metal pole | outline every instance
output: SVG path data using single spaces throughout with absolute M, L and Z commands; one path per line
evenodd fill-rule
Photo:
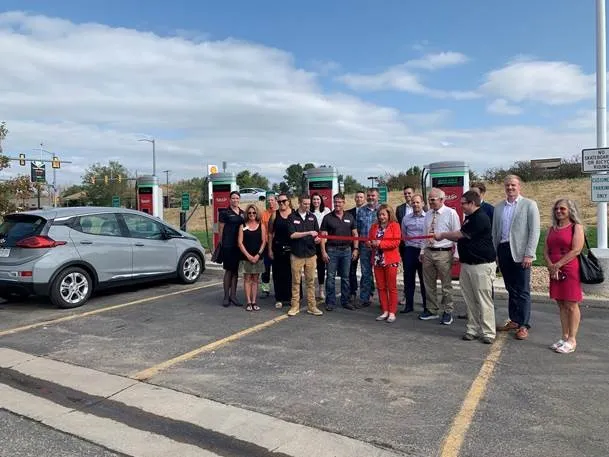
M 607 114 L 606 101 L 607 97 L 606 86 L 606 19 L 605 0 L 597 0 L 596 5 L 596 46 L 597 50 L 596 61 L 597 115 L 596 123 L 597 135 L 597 148 L 603 148 L 607 146 Z M 602 202 L 597 204 L 597 247 L 603 249 L 607 249 L 607 202 Z
M 156 157 L 155 144 L 155 140 L 153 137 L 152 141 L 153 157 L 153 176 L 157 177 L 156 176 Z

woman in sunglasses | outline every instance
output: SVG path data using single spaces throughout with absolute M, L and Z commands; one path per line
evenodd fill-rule
M 238 239 L 239 227 L 243 224 L 244 218 L 244 212 L 239 206 L 240 198 L 240 194 L 237 190 L 230 193 L 230 207 L 219 211 L 219 235 L 222 245 L 222 249 L 224 276 L 224 293 L 223 306 L 228 307 L 231 303 L 238 307 L 243 305 L 237 301 L 236 293 L 238 278 L 239 262 L 241 259 L 241 253 L 238 244 Z
M 275 305 L 276 309 L 281 309 L 284 303 L 290 303 L 292 296 L 291 254 L 290 221 L 290 216 L 293 212 L 290 199 L 285 193 L 280 193 L 277 198 L 279 208 L 271 218 L 269 222 L 268 233 L 269 231 L 269 244 L 268 248 L 269 256 L 272 261 L 272 270 L 276 304 Z
M 238 241 L 238 245 L 242 255 L 242 259 L 240 263 L 239 271 L 244 274 L 244 288 L 247 305 L 245 310 L 249 311 L 257 311 L 261 308 L 256 304 L 259 276 L 264 270 L 263 254 L 265 249 L 267 236 L 266 229 L 261 222 L 257 207 L 251 203 L 246 209 L 246 221 L 239 227 Z

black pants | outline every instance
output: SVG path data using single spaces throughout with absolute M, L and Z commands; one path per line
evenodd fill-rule
M 317 256 L 316 261 L 317 273 L 318 283 L 320 286 L 324 284 L 326 272 L 326 264 L 324 261 L 321 253 L 321 249 L 320 245 L 317 245 L 316 250 L 316 254 Z
M 273 248 L 273 255 L 274 257 L 272 265 L 272 274 L 276 301 L 281 302 L 286 304 L 290 303 L 291 299 L 292 278 L 291 269 L 290 252 L 282 252 L 278 249 Z
M 413 310 L 414 306 L 415 282 L 415 275 L 418 274 L 422 299 L 423 309 L 426 310 L 426 293 L 423 278 L 423 271 L 422 264 L 419 260 L 420 248 L 409 246 L 405 246 L 403 251 L 404 255 L 403 257 L 404 283 L 405 309 Z

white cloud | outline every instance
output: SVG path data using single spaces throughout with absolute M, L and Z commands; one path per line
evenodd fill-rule
M 482 92 L 516 102 L 521 102 L 526 100 L 545 103 L 551 105 L 569 104 L 594 97 L 595 76 L 585 74 L 579 66 L 566 62 L 533 60 L 520 58 L 511 62 L 501 69 L 491 71 L 485 75 L 485 81 L 480 88 Z
M 406 66 L 413 68 L 418 68 L 428 70 L 435 70 L 451 66 L 463 64 L 469 61 L 469 58 L 464 54 L 457 52 L 440 52 L 442 53 L 428 54 L 419 59 L 411 60 L 406 63 Z
M 487 105 L 487 111 L 490 113 L 502 115 L 518 115 L 522 113 L 522 109 L 518 106 L 512 105 L 505 99 L 500 98 L 495 100 Z
M 118 160 L 133 172 L 151 172 L 151 146 L 136 139 L 151 135 L 157 139 L 157 170 L 172 169 L 172 179 L 203 175 L 206 164 L 227 161 L 231 172 L 247 168 L 279 181 L 288 164 L 311 162 L 336 165 L 341 173 L 353 175 L 363 182 L 370 173 L 394 172 L 433 161 L 466 160 L 478 169 L 509 163 L 519 157 L 535 156 L 550 149 L 570 157 L 590 135 L 589 131 L 512 126 L 463 130 L 450 129 L 448 113 L 440 111 L 409 113 L 367 102 L 357 97 L 323 91 L 316 74 L 298 68 L 289 52 L 237 40 L 212 41 L 174 36 L 163 37 L 147 32 L 94 24 L 77 24 L 64 20 L 18 13 L 0 13 L 0 47 L 4 64 L 0 77 L 0 120 L 6 120 L 10 132 L 4 145 L 7 152 L 37 155 L 32 150 L 43 140 L 46 148 L 73 162 L 59 170 L 58 182 L 78 182 L 84 169 L 96 161 Z M 436 91 L 426 88 L 403 67 L 404 74 L 397 72 L 388 75 L 391 84 L 439 97 L 477 97 L 477 93 Z M 26 170 L 16 166 L 1 174 L 5 176 Z

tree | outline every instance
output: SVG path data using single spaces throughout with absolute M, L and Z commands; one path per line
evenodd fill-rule
M 115 195 L 123 196 L 128 193 L 128 172 L 126 168 L 118 162 L 114 161 L 110 161 L 107 166 L 99 163 L 95 163 L 85 170 L 82 183 L 86 190 L 88 195 L 88 202 L 96 206 L 110 206 L 112 203 L 112 196 Z M 121 178 L 119 183 L 119 176 Z
M 405 187 L 411 187 L 415 189 L 420 187 L 420 170 L 418 167 L 414 167 L 410 169 L 405 173 L 403 171 L 396 175 L 387 174 L 381 178 L 390 191 L 401 191 Z M 418 174 L 416 174 L 416 170 L 418 170 Z M 415 171 L 411 170 L 415 169 Z
M 237 185 L 241 188 L 261 188 L 265 190 L 269 188 L 269 182 L 267 178 L 262 176 L 257 172 L 250 174 L 250 170 L 243 170 L 237 174 L 236 179 Z
M 348 194 L 355 193 L 356 191 L 364 189 L 365 186 L 364 186 L 356 180 L 353 176 L 349 175 L 347 175 L 344 179 L 343 181 L 344 193 Z
M 305 182 L 304 171 L 315 167 L 314 163 L 306 163 L 304 167 L 297 163 L 289 166 L 286 170 L 286 174 L 283 176 L 284 180 L 294 194 L 300 195 L 304 192 Z
M 0 124 L 0 170 L 1 170 L 10 166 L 9 161 L 7 157 L 3 155 L 3 149 L 2 144 L 9 132 L 9 131 L 6 126 L 6 122 L 2 121 Z

